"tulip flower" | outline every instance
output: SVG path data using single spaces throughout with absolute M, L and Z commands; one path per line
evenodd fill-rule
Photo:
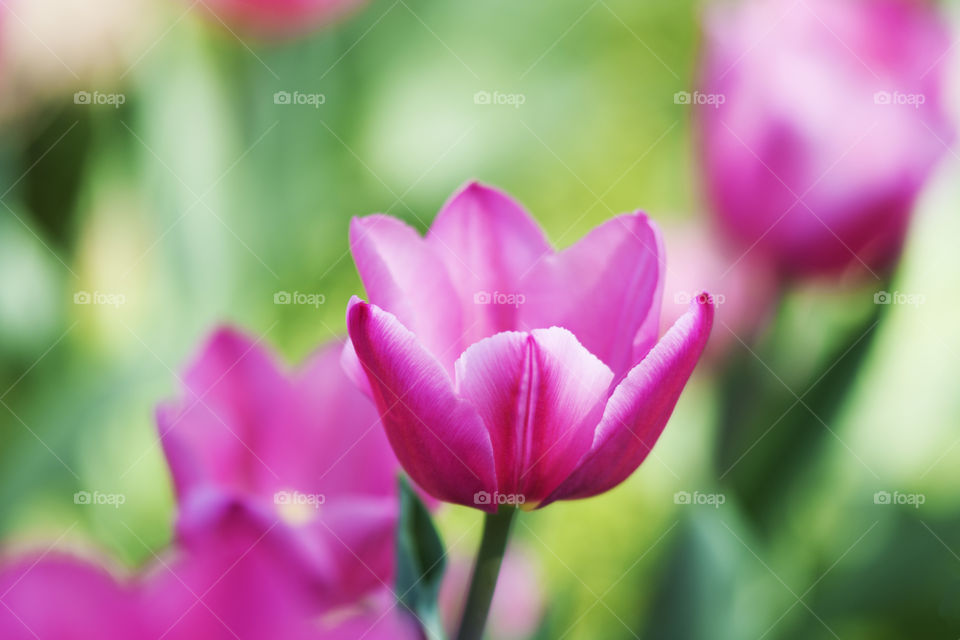
M 203 543 L 212 528 L 239 510 L 283 538 L 288 560 L 319 593 L 327 608 L 353 602 L 369 592 L 392 583 L 399 467 L 370 403 L 347 379 L 338 361 L 342 343 L 325 346 L 296 374 L 283 373 L 262 345 L 226 328 L 214 334 L 184 377 L 184 398 L 160 407 L 157 413 L 161 439 L 172 474 L 179 506 L 178 541 L 189 550 Z
M 749 0 L 711 12 L 706 22 L 701 87 L 694 95 L 709 199 L 720 226 L 742 251 L 758 253 L 781 277 L 836 275 L 851 268 L 859 271 L 888 269 L 899 256 L 912 210 L 921 188 L 954 135 L 946 112 L 944 79 L 951 38 L 932 3 L 918 0 L 808 0 L 796 3 L 785 0 Z
M 300 560 L 286 530 L 242 503 L 238 503 L 193 538 L 191 548 L 176 549 L 165 558 L 161 558 L 140 581 L 138 596 L 143 618 L 155 636 L 171 640 L 222 639 L 346 640 L 362 637 L 372 640 L 413 640 L 418 637 L 413 620 L 393 604 L 392 593 L 382 587 L 321 616 L 317 615 L 317 594 L 298 566 Z M 343 586 L 347 592 L 353 589 L 348 580 Z
M 8 640 L 128 640 L 135 638 L 163 638 L 167 640 L 266 640 L 352 640 L 361 636 L 370 640 L 413 640 L 418 637 L 413 621 L 382 597 L 369 597 L 328 618 L 316 617 L 312 593 L 292 562 L 283 532 L 269 525 L 252 512 L 239 509 L 228 512 L 193 550 L 179 549 L 161 558 L 142 575 L 120 580 L 97 564 L 57 553 L 19 558 L 0 570 L 0 637 Z
M 529 215 L 505 194 L 474 183 L 461 190 L 441 211 L 425 239 L 396 219 L 378 215 L 352 221 L 352 252 L 372 303 L 352 300 L 346 313 L 353 350 L 345 352 L 345 362 L 374 398 L 390 441 L 404 469 L 426 492 L 439 499 L 496 513 L 499 504 L 512 504 L 528 511 L 560 499 L 583 498 L 605 492 L 625 480 L 650 453 L 707 341 L 714 310 L 708 298 L 695 298 L 689 311 L 657 342 L 664 264 L 659 232 L 646 216 L 639 213 L 613 218 L 565 251 L 555 253 Z
M 201 0 L 200 5 L 229 27 L 238 29 L 245 33 L 251 33 L 261 36 L 284 36 L 302 32 L 331 23 L 341 18 L 362 4 L 364 0 Z
M 0 636 L 6 640 L 115 640 L 150 637 L 134 591 L 116 580 L 108 571 L 93 564 L 68 556 L 54 553 L 16 558 L 0 570 Z
M 709 295 L 695 295 L 689 310 L 657 341 L 664 268 L 662 243 L 656 226 L 642 213 L 614 217 L 563 252 L 554 251 L 528 213 L 503 193 L 472 182 L 443 207 L 425 239 L 397 219 L 376 215 L 351 222 L 351 249 L 371 303 L 352 298 L 346 314 L 351 343 L 342 357 L 349 373 L 374 400 L 393 449 L 405 470 L 426 492 L 439 499 L 487 511 L 483 534 L 457 636 L 458 640 L 478 640 L 482 636 L 516 507 L 528 510 L 545 506 L 556 500 L 582 498 L 602 493 L 621 483 L 642 463 L 659 437 L 706 344 L 715 311 Z

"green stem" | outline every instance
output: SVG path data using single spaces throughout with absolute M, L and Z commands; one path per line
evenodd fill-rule
M 457 640 L 480 640 L 485 626 L 513 520 L 517 512 L 517 508 L 504 506 L 495 514 L 486 514 L 481 542 L 474 566 L 469 590 L 459 630 L 456 636 Z

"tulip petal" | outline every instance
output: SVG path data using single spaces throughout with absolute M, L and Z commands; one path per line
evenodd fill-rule
M 399 220 L 383 215 L 373 215 L 362 218 L 356 218 L 351 222 L 350 233 L 351 250 L 359 273 L 372 303 L 391 311 L 403 325 L 416 334 L 426 348 L 450 371 L 454 360 L 464 348 L 460 308 L 452 304 L 457 296 L 441 260 L 435 255 L 416 231 Z
M 230 329 L 217 332 L 187 375 L 188 397 L 184 408 L 162 406 L 158 413 L 164 445 L 178 488 L 178 530 L 181 543 L 194 550 L 198 539 L 205 539 L 235 504 L 277 525 L 278 531 L 289 537 L 289 549 L 299 555 L 294 564 L 307 580 L 340 584 L 329 599 L 338 603 L 358 598 L 392 580 L 392 538 L 397 511 L 396 503 L 398 463 L 373 405 L 346 376 L 340 364 L 342 344 L 334 342 L 320 348 L 297 374 L 282 375 L 269 357 L 255 342 Z M 233 453 L 224 461 L 224 451 Z
M 283 565 L 286 572 L 308 588 L 324 595 L 324 601 L 334 588 L 335 551 L 322 541 L 287 523 L 271 502 L 236 495 L 217 488 L 208 486 L 192 492 L 189 498 L 180 504 L 180 512 L 175 527 L 176 541 L 184 550 L 202 554 L 214 546 L 226 548 L 255 531 L 257 535 L 269 531 L 269 540 L 274 550 L 273 562 Z
M 372 399 L 372 390 L 364 370 L 357 356 L 352 343 L 348 339 L 343 346 L 341 357 L 341 366 L 350 381 L 366 396 Z
M 474 506 L 474 495 L 480 491 L 493 492 L 496 488 L 496 476 L 490 437 L 475 409 L 455 395 L 449 378 L 441 365 L 392 314 L 354 298 L 348 307 L 347 318 L 349 333 L 358 357 L 366 372 L 388 437 L 400 462 L 414 480 L 430 495 L 449 502 Z
M 181 402 L 159 407 L 157 416 L 161 440 L 170 465 L 177 493 L 181 496 L 199 483 L 206 481 L 253 490 L 263 485 L 277 472 L 252 450 L 252 445 L 265 436 L 276 435 L 275 425 L 282 424 L 289 406 L 286 381 L 267 351 L 256 342 L 228 327 L 214 333 L 184 377 L 186 396 Z
M 72 557 L 56 555 L 46 555 L 35 558 L 23 558 L 0 570 L 0 636 L 6 640 L 33 640 L 37 639 L 84 640 L 99 638 L 108 640 L 149 637 L 137 614 L 135 597 L 103 569 Z
M 321 540 L 331 553 L 332 563 L 331 591 L 325 595 L 325 600 L 334 606 L 342 606 L 357 602 L 366 596 L 393 585 L 396 547 L 395 543 L 398 512 L 396 497 L 366 498 L 359 496 L 351 500 L 331 500 L 319 507 L 319 517 L 305 526 L 302 531 L 312 539 Z
M 663 245 L 659 230 L 643 213 L 619 216 L 596 228 L 572 247 L 539 261 L 522 285 L 528 299 L 521 309 L 523 325 L 532 328 L 556 325 L 569 329 L 589 352 L 597 356 L 612 369 L 618 381 L 656 343 L 665 269 Z
M 441 210 L 427 234 L 427 243 L 444 263 L 463 310 L 466 344 L 470 344 L 499 332 L 517 329 L 520 304 L 500 304 L 489 297 L 495 295 L 522 295 L 521 282 L 529 270 L 543 257 L 553 253 L 540 228 L 522 206 L 501 191 L 473 182 L 456 193 Z
M 417 620 L 412 613 L 397 602 L 395 595 L 390 591 L 384 590 L 353 609 L 334 613 L 320 621 L 321 633 L 313 640 L 356 640 L 360 637 L 364 640 L 419 640 L 424 637 Z
M 549 329 L 537 329 L 530 333 L 504 332 L 476 343 L 466 350 L 455 365 L 458 393 L 476 407 L 490 432 L 497 468 L 499 493 L 524 496 L 524 506 L 532 508 L 569 475 L 590 446 L 613 374 L 607 366 L 580 345 L 572 333 L 564 329 L 554 327 Z
M 646 458 L 662 432 L 706 344 L 713 323 L 714 307 L 711 296 L 702 293 L 691 304 L 691 309 L 681 317 L 660 341 L 615 389 L 606 406 L 590 450 L 570 476 L 551 495 L 545 504 L 557 500 L 589 497 L 609 490 L 627 478 Z
M 161 560 L 145 581 L 142 591 L 143 609 L 156 636 L 174 640 L 204 638 L 228 640 L 238 638 L 254 640 L 273 637 L 306 640 L 316 637 L 311 621 L 327 603 L 323 598 L 324 591 L 313 580 L 304 580 L 305 575 L 300 566 L 303 557 L 288 529 L 267 513 L 259 511 L 245 501 L 222 502 L 219 510 L 210 512 L 211 519 L 207 526 L 183 535 L 190 538 L 190 544 L 173 557 Z
M 345 375 L 340 364 L 342 349 L 341 342 L 333 342 L 319 349 L 295 375 L 291 383 L 295 405 L 292 418 L 279 437 L 263 437 L 262 457 L 281 476 L 283 485 L 277 488 L 314 492 L 328 497 L 328 502 L 339 498 L 396 496 L 399 466 L 384 432 L 374 405 Z
M 205 482 L 267 497 L 282 489 L 337 495 L 354 494 L 395 495 L 397 462 L 382 431 L 375 408 L 345 375 L 340 364 L 342 344 L 336 341 L 319 349 L 299 372 L 289 377 L 282 374 L 264 349 L 235 330 L 223 329 L 214 334 L 196 362 L 186 373 L 187 397 L 180 405 L 164 405 L 158 411 L 161 434 L 179 491 L 183 493 Z

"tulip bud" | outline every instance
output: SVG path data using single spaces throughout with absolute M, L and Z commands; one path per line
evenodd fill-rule
M 803 2 L 749 0 L 745 4 L 709 15 L 706 24 L 701 93 L 721 99 L 696 105 L 709 202 L 721 226 L 743 251 L 755 252 L 783 276 L 836 275 L 848 269 L 875 271 L 889 268 L 899 256 L 911 212 L 921 188 L 954 136 L 945 111 L 943 84 L 951 37 L 929 3 L 907 0 L 807 0 Z

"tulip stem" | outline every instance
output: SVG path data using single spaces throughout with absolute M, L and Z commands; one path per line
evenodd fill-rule
M 462 618 L 456 640 L 481 640 L 508 540 L 512 523 L 517 512 L 514 506 L 502 506 L 496 514 L 485 514 L 484 527 L 480 546 L 473 569 L 469 590 Z

